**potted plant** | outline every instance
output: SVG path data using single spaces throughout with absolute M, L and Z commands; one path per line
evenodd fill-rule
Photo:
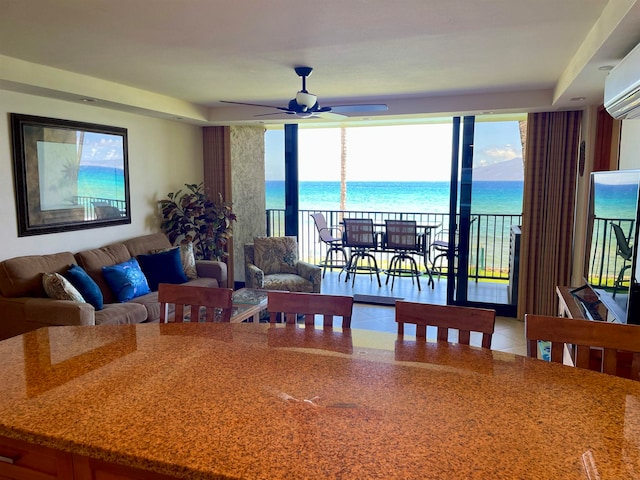
M 178 190 L 167 195 L 168 199 L 160 200 L 159 204 L 163 218 L 161 227 L 168 237 L 172 244 L 192 242 L 196 259 L 221 260 L 228 256 L 225 247 L 233 232 L 233 224 L 236 220 L 236 216 L 232 211 L 230 203 L 225 202 L 220 194 L 216 203 L 205 196 L 203 183 L 199 184 L 185 184 L 187 191 Z

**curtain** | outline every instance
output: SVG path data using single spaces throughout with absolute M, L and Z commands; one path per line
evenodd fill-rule
M 526 313 L 549 315 L 557 315 L 557 298 L 555 290 L 556 285 L 570 285 L 577 167 L 582 111 L 570 111 L 569 112 L 533 113 L 528 115 L 527 130 L 527 142 L 525 154 L 524 195 L 518 303 L 518 318 L 523 319 Z
M 203 165 L 204 189 L 208 198 L 214 201 L 218 201 L 218 195 L 222 194 L 223 200 L 227 202 L 233 202 L 231 182 L 230 128 L 225 126 L 217 126 L 215 127 L 203 127 Z M 229 255 L 226 260 L 228 273 L 228 288 L 234 288 L 234 273 L 233 236 L 228 241 L 226 249 Z

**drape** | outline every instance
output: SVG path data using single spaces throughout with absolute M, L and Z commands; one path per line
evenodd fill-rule
M 223 200 L 227 202 L 233 202 L 231 182 L 230 128 L 225 126 L 218 126 L 214 127 L 203 127 L 203 170 L 204 186 L 205 192 L 208 198 L 214 201 L 218 201 L 218 195 L 222 194 Z M 229 255 L 226 260 L 228 271 L 228 287 L 234 288 L 234 270 L 233 237 L 228 240 L 227 247 L 227 251 Z
M 524 190 L 518 304 L 518 318 L 523 320 L 525 313 L 550 315 L 557 315 L 557 298 L 555 290 L 556 285 L 570 285 L 571 271 L 577 168 L 582 112 L 578 111 L 534 113 L 528 115 L 524 175 Z

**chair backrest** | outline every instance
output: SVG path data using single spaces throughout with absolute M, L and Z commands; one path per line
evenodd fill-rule
M 620 225 L 611 223 L 616 239 L 617 245 L 617 254 L 627 261 L 631 260 L 633 252 L 625 235 Z
M 573 365 L 582 368 L 595 370 L 605 373 L 640 380 L 640 326 L 561 317 L 525 314 L 525 336 L 527 340 L 527 355 L 534 358 L 539 358 L 539 341 L 551 342 L 550 358 L 552 362 L 562 363 L 565 344 L 574 346 Z M 625 366 L 619 365 L 619 359 L 626 356 L 629 364 Z M 619 352 L 630 352 L 625 355 Z
M 332 327 L 334 316 L 342 317 L 342 328 L 350 328 L 353 303 L 353 297 L 349 296 L 331 295 L 316 293 L 308 293 L 277 291 L 268 291 L 268 309 L 270 316 L 270 323 L 275 324 L 279 314 L 284 314 L 287 324 L 296 324 L 298 314 L 305 315 L 305 325 L 314 325 L 314 315 L 323 315 L 323 327 Z
M 371 219 L 353 219 L 345 218 L 343 220 L 345 228 L 345 234 L 344 242 L 346 247 L 376 248 L 376 239 L 374 231 L 373 222 Z
M 395 220 L 385 220 L 385 247 L 390 249 L 407 250 L 419 250 L 420 247 L 417 234 L 417 226 L 415 221 Z
M 232 289 L 169 284 L 160 283 L 158 291 L 158 300 L 160 304 L 160 323 L 168 323 L 170 316 L 170 304 L 175 305 L 174 322 L 178 323 L 184 321 L 185 313 L 190 314 L 189 321 L 194 323 L 202 320 L 209 322 L 218 320 L 222 322 L 230 322 L 232 307 Z M 201 306 L 203 311 L 201 314 Z
M 398 335 L 404 335 L 404 323 L 416 324 L 416 337 L 426 339 L 427 326 L 437 326 L 437 341 L 449 341 L 449 329 L 458 330 L 458 343 L 470 345 L 470 332 L 477 332 L 482 333 L 481 347 L 490 348 L 495 325 L 495 310 L 470 307 L 448 306 L 400 301 L 396 301 L 396 321 L 398 325 Z
M 95 205 L 94 208 L 96 216 L 96 219 L 110 219 L 119 218 L 122 216 L 120 210 L 114 206 L 104 205 Z
M 326 243 L 330 243 L 340 241 L 341 239 L 332 235 L 331 230 L 328 226 L 325 218 L 322 213 L 315 213 L 310 215 L 313 219 L 319 235 L 321 241 Z

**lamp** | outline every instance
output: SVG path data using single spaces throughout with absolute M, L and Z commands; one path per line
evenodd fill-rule
M 317 102 L 317 97 L 314 95 L 309 93 L 304 90 L 297 92 L 295 100 L 297 104 L 301 107 L 303 112 L 304 112 L 312 108 Z

